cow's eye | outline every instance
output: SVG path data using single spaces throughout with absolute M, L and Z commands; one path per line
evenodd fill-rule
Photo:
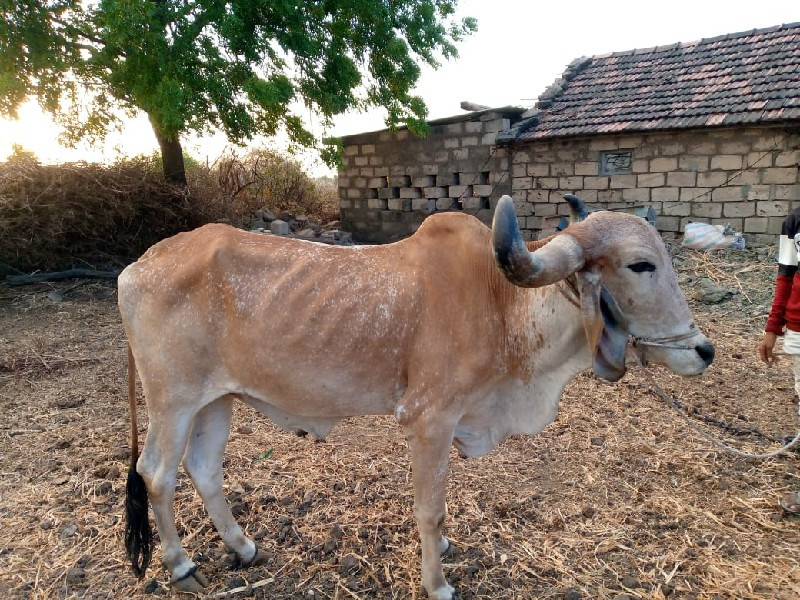
M 629 269 L 636 273 L 648 272 L 652 272 L 656 270 L 655 265 L 649 262 L 643 261 L 629 264 L 628 266 Z

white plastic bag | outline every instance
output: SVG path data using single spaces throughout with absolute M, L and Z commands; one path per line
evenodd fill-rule
M 739 249 L 744 249 L 745 245 L 745 240 L 742 234 L 734 232 L 728 225 L 713 225 L 697 222 L 687 223 L 684 229 L 684 237 L 681 245 L 698 250 L 711 250 L 728 248 Z

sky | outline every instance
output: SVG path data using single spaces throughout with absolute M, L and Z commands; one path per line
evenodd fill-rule
M 574 58 L 697 40 L 724 34 L 800 21 L 800 0 L 766 0 L 759 2 L 736 0 L 672 0 L 661 2 L 618 0 L 611 2 L 577 0 L 546 2 L 531 0 L 460 0 L 459 15 L 477 17 L 478 31 L 459 44 L 459 58 L 443 63 L 437 71 L 426 67 L 415 91 L 426 101 L 431 119 L 461 114 L 460 102 L 467 101 L 494 107 L 510 105 L 530 106 Z M 21 108 L 19 121 L 0 120 L 0 161 L 7 156 L 15 143 L 35 153 L 43 162 L 88 161 L 111 161 L 120 156 L 152 153 L 158 149 L 146 116 L 128 121 L 122 133 L 109 135 L 104 145 L 82 145 L 72 151 L 57 143 L 59 130 L 33 101 Z M 385 114 L 377 110 L 362 114 L 348 113 L 337 117 L 331 130 L 324 132 L 310 115 L 309 122 L 318 135 L 340 136 L 383 129 Z M 227 143 L 222 135 L 184 140 L 184 148 L 198 160 L 212 162 L 225 150 Z M 297 157 L 314 175 L 328 175 L 332 172 L 311 155 Z M 282 151 L 286 143 L 278 140 L 256 140 Z

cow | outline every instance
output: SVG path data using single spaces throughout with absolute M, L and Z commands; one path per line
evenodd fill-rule
M 421 579 L 430 599 L 453 599 L 454 591 L 443 576 L 441 556 L 450 544 L 442 534 L 450 446 L 466 457 L 482 456 L 513 434 L 538 432 L 555 419 L 562 391 L 579 373 L 592 367 L 596 376 L 615 382 L 625 373 L 628 342 L 633 339 L 645 359 L 685 376 L 700 375 L 713 359 L 715 349 L 695 324 L 658 231 L 637 215 L 600 210 L 543 241 L 524 243 L 518 226 L 513 199 L 504 195 L 497 204 L 491 230 L 472 216 L 453 212 L 431 215 L 411 237 L 387 245 L 341 247 L 250 232 L 215 223 L 158 242 L 119 276 L 119 307 L 128 341 L 132 452 L 126 497 L 126 546 L 135 573 L 142 577 L 153 549 L 147 510 L 149 495 L 172 588 L 197 593 L 208 583 L 182 547 L 175 524 L 174 497 L 177 470 L 182 462 L 222 539 L 244 566 L 262 564 L 266 556 L 235 522 L 222 491 L 222 462 L 235 399 L 257 409 L 284 429 L 323 438 L 338 421 L 351 416 L 393 414 L 407 437 L 411 455 L 414 511 L 421 541 Z M 134 378 L 138 369 L 150 422 L 140 457 L 138 451 Z M 579 202 L 572 198 L 573 213 L 581 213 Z

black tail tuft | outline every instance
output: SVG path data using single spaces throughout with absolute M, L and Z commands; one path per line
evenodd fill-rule
M 148 509 L 148 497 L 145 482 L 136 469 L 136 461 L 134 457 L 131 462 L 127 478 L 125 506 L 126 517 L 125 536 L 125 546 L 134 572 L 140 580 L 144 575 L 151 559 L 152 553 L 152 533 L 149 520 Z

